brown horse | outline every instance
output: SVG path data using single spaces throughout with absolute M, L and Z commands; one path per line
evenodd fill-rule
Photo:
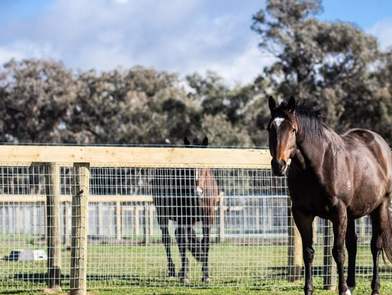
M 278 106 L 271 96 L 269 102 L 271 117 L 268 127 L 272 169 L 275 175 L 282 176 L 287 173 L 289 191 L 292 202 L 292 214 L 302 237 L 305 272 L 305 295 L 313 294 L 312 271 L 312 264 L 314 253 L 312 246 L 312 223 L 315 216 L 329 219 L 333 223 L 334 241 L 332 254 L 337 264 L 339 295 L 348 295 L 355 286 L 355 265 L 357 246 L 357 239 L 355 231 L 355 219 L 367 215 L 371 215 L 372 227 L 371 249 L 373 261 L 372 295 L 380 294 L 380 283 L 378 269 L 379 256 L 382 250 L 392 263 L 392 216 L 388 208 L 392 197 L 392 157 L 390 148 L 381 136 L 369 130 L 361 129 L 352 129 L 340 135 L 320 121 L 314 114 L 301 107 L 297 107 L 294 97 Z M 345 242 L 348 254 L 348 271 L 347 282 L 344 278 Z
M 216 180 L 211 169 L 205 168 L 185 168 L 183 169 L 157 169 L 154 186 L 154 203 L 157 209 L 157 216 L 162 234 L 162 241 L 165 247 L 168 264 L 168 276 L 175 276 L 175 266 L 172 258 L 170 244 L 171 242 L 168 227 L 169 220 L 175 221 L 176 225 L 175 234 L 181 258 L 181 268 L 178 275 L 182 282 L 188 282 L 188 259 L 186 255 L 187 248 L 197 260 L 202 263 L 203 282 L 209 282 L 209 274 L 208 263 L 210 239 L 210 229 L 215 220 L 215 214 L 219 201 L 219 192 Z M 201 240 L 197 238 L 193 227 L 197 222 L 201 222 L 202 226 L 203 237 Z M 201 144 L 196 140 L 193 141 L 192 147 L 208 147 L 208 138 L 206 137 Z M 184 144 L 190 146 L 189 140 L 185 137 Z

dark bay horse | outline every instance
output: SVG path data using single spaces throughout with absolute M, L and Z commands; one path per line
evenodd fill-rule
M 334 243 L 332 253 L 337 265 L 339 295 L 348 295 L 355 286 L 355 266 L 357 246 L 357 238 L 355 230 L 355 219 L 369 214 L 372 222 L 371 250 L 373 261 L 372 295 L 380 294 L 380 283 L 378 269 L 379 255 L 383 250 L 388 260 L 392 262 L 392 216 L 389 210 L 392 194 L 392 157 L 390 148 L 381 136 L 369 130 L 361 129 L 352 129 L 340 135 L 324 124 L 311 112 L 297 106 L 294 98 L 277 106 L 274 100 L 271 96 L 269 102 L 271 117 L 268 127 L 272 169 L 274 174 L 280 176 L 287 174 L 289 191 L 292 202 L 292 213 L 302 239 L 305 270 L 305 295 L 313 294 L 312 267 L 314 252 L 312 245 L 312 223 L 315 216 L 328 219 L 333 223 Z M 345 257 L 344 244 L 346 244 L 348 255 L 348 273 L 346 282 L 344 274 L 344 263 Z
M 202 262 L 202 282 L 209 282 L 209 275 L 208 262 L 210 238 L 210 229 L 215 220 L 215 210 L 220 200 L 218 185 L 211 169 L 205 168 L 184 168 L 180 169 L 166 168 L 164 169 L 157 169 L 155 177 L 154 190 L 154 201 L 157 211 L 157 218 L 162 234 L 162 241 L 165 247 L 167 257 L 168 269 L 168 276 L 176 276 L 175 267 L 171 253 L 171 240 L 168 229 L 169 220 L 175 221 L 176 225 L 175 234 L 181 258 L 181 268 L 178 275 L 182 282 L 188 282 L 189 261 L 186 255 L 187 248 L 198 262 Z M 193 228 L 196 222 L 202 222 L 202 227 L 203 237 L 200 241 Z M 196 140 L 193 141 L 192 147 L 208 147 L 208 138 L 206 137 L 201 144 Z M 183 144 L 190 147 L 190 143 L 186 137 Z

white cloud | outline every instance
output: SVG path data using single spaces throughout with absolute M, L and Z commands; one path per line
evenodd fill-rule
M 233 57 L 233 59 L 229 60 L 225 63 L 212 63 L 205 66 L 205 68 L 199 68 L 198 70 L 203 72 L 204 71 L 210 70 L 214 71 L 218 73 L 224 78 L 231 83 L 244 83 L 252 81 L 258 75 L 263 71 L 263 67 L 270 65 L 274 62 L 275 58 L 270 54 L 265 52 L 261 52 L 257 47 L 256 42 L 250 42 L 239 55 Z
M 6 45 L 4 46 L 0 45 L 0 64 L 5 63 L 13 58 L 18 60 L 26 58 L 45 58 L 49 57 L 51 58 L 58 59 L 59 57 L 58 55 L 49 44 L 36 44 L 28 41 L 24 41 L 20 40 Z
M 20 52 L 18 52 L 7 47 L 0 47 L 0 63 L 2 64 L 12 59 L 13 58 L 17 59 L 21 59 L 24 58 L 24 54 Z
M 108 70 L 118 66 L 127 67 L 138 65 L 153 67 L 159 70 L 176 71 L 183 75 L 198 71 L 213 70 L 231 82 L 248 82 L 262 71 L 263 66 L 271 62 L 271 58 L 258 50 L 254 32 L 250 32 L 250 14 L 246 20 L 242 16 L 227 14 L 211 16 L 205 11 L 209 1 L 187 0 L 156 1 L 152 0 L 135 1 L 121 0 L 57 0 L 33 20 L 26 20 L 25 23 L 12 24 L 7 28 L 8 34 L 6 38 L 0 37 L 0 63 L 12 57 L 19 58 L 32 57 L 48 57 L 62 60 L 66 65 L 74 68 Z
M 377 38 L 382 49 L 386 49 L 392 46 L 392 19 L 386 19 L 378 22 L 369 29 L 368 32 L 377 37 Z

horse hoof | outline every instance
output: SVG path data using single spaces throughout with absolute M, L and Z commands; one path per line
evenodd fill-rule
M 170 277 L 175 277 L 176 275 L 175 268 L 175 264 L 173 262 L 169 262 L 167 265 L 167 276 Z
M 209 283 L 210 281 L 209 277 L 207 276 L 203 276 L 202 278 L 202 282 L 205 283 Z
M 190 283 L 189 279 L 185 277 L 186 278 L 182 277 L 184 278 L 180 278 L 180 283 L 184 284 L 185 285 L 189 284 Z

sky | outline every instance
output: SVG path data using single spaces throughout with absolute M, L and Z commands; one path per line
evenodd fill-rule
M 87 70 L 85 69 L 109 70 L 119 66 L 125 68 L 141 65 L 159 70 L 173 71 L 183 75 L 195 72 L 204 73 L 208 70 L 213 70 L 223 77 L 230 83 L 248 83 L 261 72 L 263 67 L 273 61 L 272 56 L 257 47 L 258 37 L 250 28 L 252 15 L 264 6 L 264 0 L 84 0 L 0 0 L 0 64 L 12 59 L 35 58 L 49 58 L 62 61 L 69 68 Z M 365 31 L 376 36 L 382 48 L 392 47 L 392 0 L 323 0 L 323 13 L 318 17 L 323 20 L 332 21 L 340 20 L 354 23 Z

